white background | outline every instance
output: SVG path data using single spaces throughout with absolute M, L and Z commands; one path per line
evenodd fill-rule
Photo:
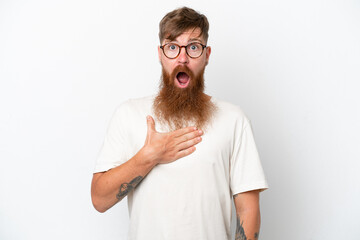
M 0 0 L 0 239 L 126 239 L 128 223 L 127 201 L 121 202 L 104 214 L 97 213 L 92 206 L 90 196 L 90 185 L 94 163 L 101 146 L 110 118 L 118 104 L 128 99 L 157 93 L 160 76 L 160 65 L 157 58 L 158 24 L 165 13 L 183 5 L 189 6 L 207 15 L 210 23 L 209 43 L 212 47 L 212 54 L 206 72 L 206 93 L 239 105 L 251 120 L 259 152 L 270 188 L 261 194 L 262 225 L 259 238 L 268 240 L 345 239 L 359 239 L 360 189 L 359 137 L 360 123 L 359 109 L 360 51 L 360 2 L 347 0 L 314 0 L 292 1 L 281 0 L 235 1 L 103 1 L 76 0 L 54 1 L 36 0 L 30 1 Z

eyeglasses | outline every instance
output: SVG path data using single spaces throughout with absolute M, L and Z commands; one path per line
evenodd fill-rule
M 161 46 L 160 47 L 163 51 L 164 54 L 167 58 L 172 59 L 176 58 L 180 54 L 181 48 L 185 47 L 186 53 L 190 58 L 197 58 L 201 56 L 203 52 L 204 48 L 206 48 L 206 45 L 196 42 L 192 42 L 194 43 L 189 43 L 189 44 L 185 46 L 181 46 L 177 44 L 173 43 L 168 43 Z

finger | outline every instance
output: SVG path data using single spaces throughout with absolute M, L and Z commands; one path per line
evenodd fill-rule
M 174 137 L 178 137 L 190 132 L 198 130 L 196 129 L 198 128 L 191 126 L 193 127 L 188 127 L 176 130 L 172 132 L 172 133 Z
M 200 136 L 203 135 L 203 131 L 201 130 L 196 130 L 198 131 L 194 131 L 184 134 L 183 135 L 176 138 L 177 144 L 179 144 L 195 138 Z
M 191 154 L 192 153 L 196 150 L 196 147 L 194 146 L 189 148 L 188 148 L 178 152 L 176 155 L 176 159 L 178 159 L 186 156 Z
M 147 127 L 148 133 L 152 132 L 156 132 L 154 119 L 149 115 L 147 117 Z
M 202 140 L 202 138 L 201 137 L 197 137 L 195 138 L 194 138 L 190 140 L 183 142 L 176 146 L 176 147 L 179 151 L 190 148 L 191 147 L 201 142 Z

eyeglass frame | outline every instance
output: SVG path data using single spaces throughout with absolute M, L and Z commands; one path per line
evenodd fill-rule
M 180 55 L 181 51 L 181 50 L 184 46 L 185 50 L 185 51 L 187 55 L 188 56 L 193 59 L 195 59 L 201 57 L 203 53 L 205 48 L 207 48 L 207 45 L 205 45 L 199 42 L 192 42 L 186 45 L 181 45 L 181 46 L 175 43 L 170 42 L 160 46 L 161 50 L 162 48 L 163 53 L 166 57 L 170 59 L 174 59 L 178 57 Z M 195 43 L 200 44 L 202 46 L 202 50 L 201 54 L 197 57 L 191 57 L 188 52 L 187 47 L 192 44 L 194 44 Z M 176 56 L 172 58 L 168 57 L 165 53 L 164 46 L 168 45 L 171 44 L 175 45 L 179 47 L 179 51 L 177 55 Z

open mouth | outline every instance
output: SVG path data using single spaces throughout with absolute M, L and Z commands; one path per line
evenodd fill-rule
M 176 76 L 177 83 L 178 87 L 183 88 L 187 87 L 190 81 L 190 77 L 187 73 L 183 72 L 179 72 Z

